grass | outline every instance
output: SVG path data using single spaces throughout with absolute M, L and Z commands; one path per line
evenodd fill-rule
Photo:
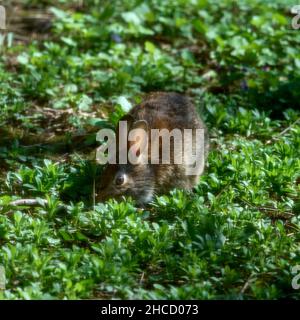
M 292 268 L 300 263 L 300 122 L 299 101 L 300 31 L 291 30 L 290 23 L 292 18 L 288 1 L 196 1 L 105 1 L 89 0 L 81 4 L 76 1 L 25 1 L 16 1 L 18 29 L 2 32 L 0 67 L 0 264 L 6 269 L 6 288 L 0 292 L 1 299 L 87 299 L 91 298 L 186 299 L 298 299 L 300 291 L 292 288 Z M 143 93 L 157 90 L 182 92 L 191 96 L 210 129 L 211 149 L 205 173 L 193 193 L 177 190 L 156 198 L 147 209 L 139 209 L 131 199 L 93 204 L 93 186 L 101 177 L 101 169 L 94 163 L 96 144 L 95 135 L 100 128 L 113 126 L 124 113 L 128 101 L 133 104 L 139 101 Z M 12 206 L 11 201 L 25 198 L 37 199 L 39 206 Z M 9 16 L 13 5 L 4 2 Z

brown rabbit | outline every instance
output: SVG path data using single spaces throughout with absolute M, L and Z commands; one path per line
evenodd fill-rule
M 208 152 L 208 136 L 206 127 L 198 115 L 192 103 L 185 97 L 176 93 L 168 93 L 158 92 L 147 95 L 143 102 L 135 107 L 125 116 L 120 121 L 127 121 L 128 125 L 128 132 L 133 129 L 143 129 L 146 135 L 142 136 L 133 134 L 127 148 L 131 148 L 128 154 L 133 150 L 137 157 L 137 163 L 117 164 L 108 164 L 103 173 L 100 184 L 97 188 L 97 201 L 103 201 L 110 198 L 120 199 L 123 196 L 130 196 L 137 201 L 138 204 L 142 205 L 151 201 L 155 195 L 164 194 L 174 188 L 184 189 L 189 190 L 197 184 L 199 177 L 202 173 L 205 159 Z M 182 156 L 183 147 L 175 145 L 175 137 L 170 142 L 170 161 L 167 165 L 162 160 L 164 150 L 162 150 L 162 139 L 157 134 L 152 136 L 150 133 L 151 129 L 166 129 L 170 131 L 176 129 L 183 137 L 184 129 L 191 129 L 192 134 L 190 137 L 186 137 L 184 143 L 191 147 L 194 155 L 197 148 L 195 141 L 196 128 L 203 133 L 200 154 L 196 160 L 203 165 L 188 173 L 188 171 L 191 167 L 191 155 L 187 154 L 187 159 Z M 151 147 L 154 143 L 158 141 L 159 151 L 159 155 L 156 161 L 151 162 L 153 159 L 151 151 Z M 117 132 L 117 150 L 119 143 L 120 136 Z M 181 163 L 175 160 L 176 156 L 183 159 Z M 147 150 L 145 147 L 144 139 L 148 139 Z M 119 154 L 117 151 L 117 160 Z

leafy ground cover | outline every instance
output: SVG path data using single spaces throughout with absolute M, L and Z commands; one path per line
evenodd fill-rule
M 0 291 L 0 299 L 152 298 L 157 299 L 258 299 L 299 298 L 299 290 L 292 289 L 292 268 L 300 263 L 300 119 L 300 31 L 292 30 L 290 8 L 295 3 L 287 1 L 174 0 L 84 1 L 46 1 L 25 0 L 4 2 L 9 17 L 8 28 L 0 37 L 0 263 L 5 269 L 7 281 L 5 290 Z M 210 128 L 211 149 L 205 173 L 193 194 L 179 189 L 155 199 L 147 209 L 139 209 L 130 198 L 121 202 L 93 203 L 94 184 L 101 178 L 101 169 L 95 163 L 96 133 L 100 128 L 113 126 L 126 111 L 128 102 L 135 104 L 144 93 L 156 90 L 181 92 L 190 95 Z M 11 206 L 12 200 L 32 198 L 41 202 L 38 206 Z

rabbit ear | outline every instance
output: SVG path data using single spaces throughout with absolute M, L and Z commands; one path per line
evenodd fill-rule
M 130 129 L 142 129 L 146 132 L 148 132 L 148 125 L 147 121 L 143 120 L 137 120 L 139 121 L 135 121 Z
M 139 121 L 134 122 L 133 126 L 130 129 L 128 137 L 129 147 L 129 154 L 128 152 L 129 159 L 132 164 L 138 164 L 142 163 L 143 160 L 146 160 L 148 153 L 148 126 L 147 122 L 143 120 L 139 120 Z

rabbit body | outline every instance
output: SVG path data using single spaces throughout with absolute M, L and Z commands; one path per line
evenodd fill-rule
M 127 121 L 128 132 L 133 129 L 142 129 L 146 132 L 147 144 L 147 149 L 142 150 L 143 141 L 133 134 L 132 139 L 138 142 L 128 141 L 128 148 L 138 152 L 137 163 L 133 164 L 129 163 L 125 164 L 108 164 L 103 173 L 101 181 L 99 185 L 97 199 L 103 201 L 109 198 L 120 198 L 123 196 L 130 196 L 140 204 L 144 204 L 149 202 L 153 199 L 154 195 L 164 194 L 174 188 L 190 190 L 197 184 L 199 177 L 202 173 L 209 146 L 207 129 L 204 123 L 197 113 L 194 106 L 188 98 L 177 93 L 157 92 L 147 95 L 143 101 L 132 109 L 127 115 L 123 117 L 120 121 Z M 194 156 L 197 147 L 195 142 L 196 134 L 196 130 L 203 132 L 201 148 L 197 161 L 203 164 L 190 173 L 188 172 L 192 165 L 190 159 L 191 155 L 187 154 L 186 158 L 183 157 L 183 146 L 175 144 L 175 138 L 171 139 L 169 146 L 169 163 L 163 163 L 162 159 L 164 152 L 162 138 L 157 135 L 157 130 L 163 130 L 171 133 L 176 131 L 184 137 L 184 143 L 188 146 L 190 146 Z M 158 143 L 159 152 L 154 162 L 151 147 L 155 142 Z M 189 137 L 184 135 L 184 129 L 191 129 L 192 134 Z M 117 145 L 119 144 L 120 136 L 117 132 Z M 182 159 L 181 163 L 175 160 L 176 156 Z M 156 129 L 156 135 L 151 133 L 152 129 Z

